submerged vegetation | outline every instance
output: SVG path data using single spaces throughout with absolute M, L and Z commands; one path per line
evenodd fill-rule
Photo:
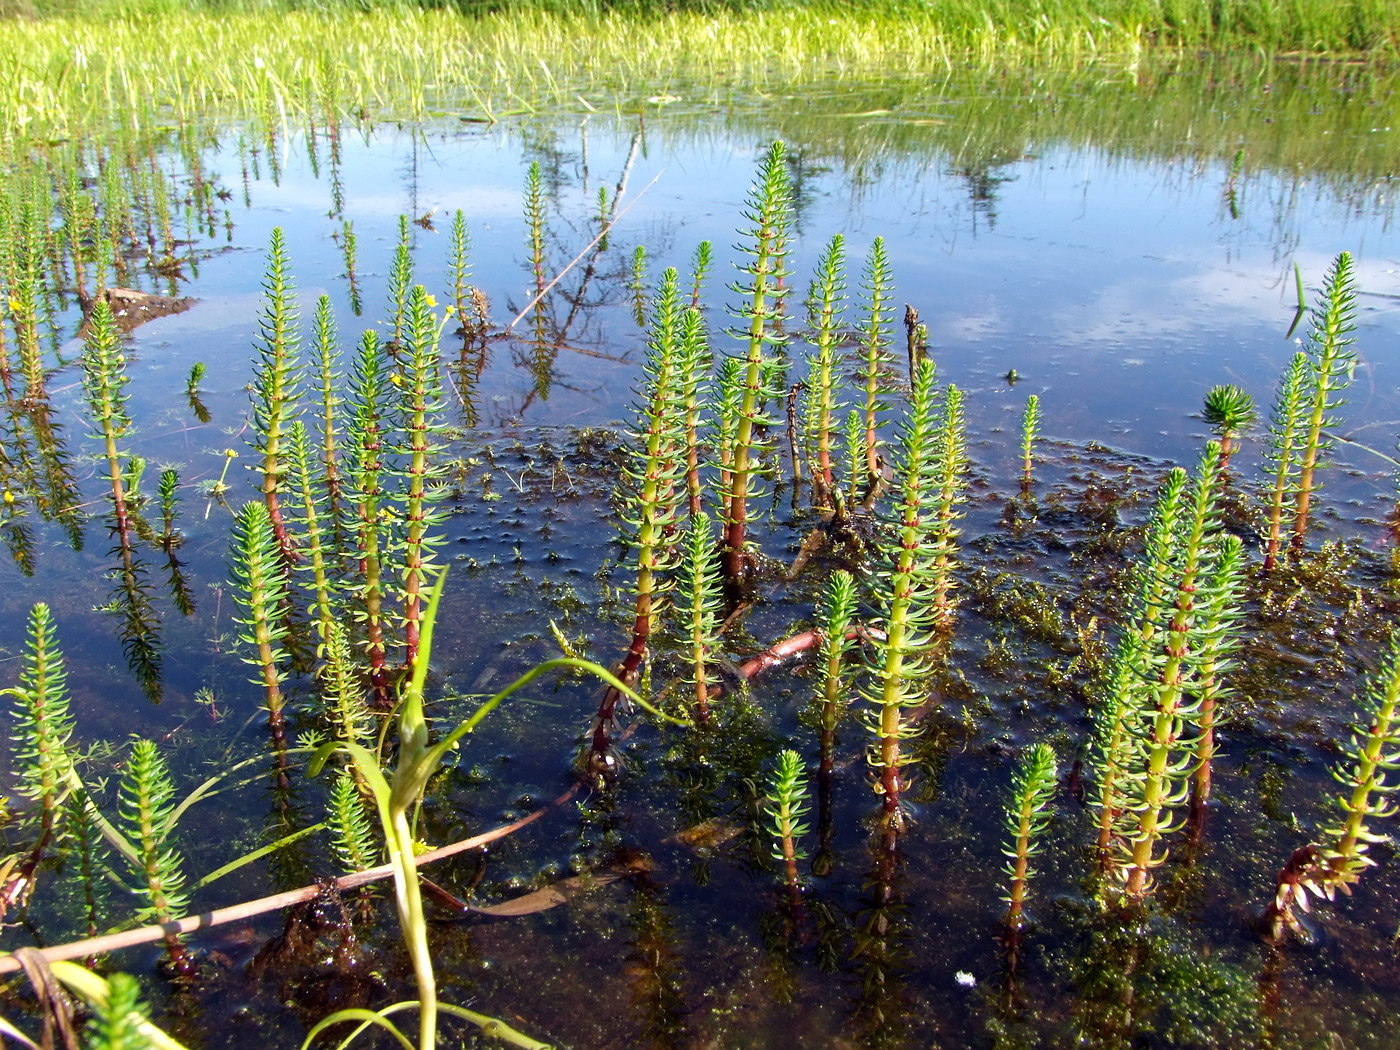
M 1363 353 L 1354 257 L 1337 254 L 1257 443 L 1253 375 L 1208 391 L 1194 470 L 1054 438 L 1055 388 L 1014 398 L 1020 426 L 970 427 L 990 388 L 946 381 L 936 328 L 909 302 L 898 330 L 898 257 L 883 238 L 813 240 L 803 210 L 819 162 L 862 166 L 905 134 L 948 156 L 986 209 L 998 164 L 1038 135 L 1039 104 L 1011 108 L 987 139 L 954 121 L 897 119 L 936 98 L 937 83 L 865 83 L 876 70 L 943 68 L 977 55 L 1083 64 L 1063 98 L 1028 69 L 985 76 L 1094 119 L 1104 79 L 1169 96 L 1198 47 L 1367 54 L 1356 70 L 1222 65 L 1284 117 L 1303 104 L 1261 77 L 1330 85 L 1342 129 L 1377 128 L 1396 105 L 1379 65 L 1397 48 L 1393 3 L 1167 5 L 1138 0 L 1031 5 L 523 5 L 504 12 L 447 6 L 150 3 L 76 7 L 0 5 L 12 74 L 0 94 L 0 156 L 14 173 L 0 194 L 0 525 L 17 575 L 103 573 L 107 595 L 46 595 L 11 638 L 12 805 L 3 813 L 0 973 L 25 972 L 47 1023 L 72 1024 L 59 982 L 90 1004 L 92 1045 L 223 1046 L 385 1038 L 422 1050 L 480 1036 L 522 1047 L 759 1042 L 780 1029 L 793 1045 L 1059 1045 L 1312 1046 L 1318 1011 L 1348 1044 L 1386 1046 L 1400 1030 L 1374 1003 L 1394 991 L 1394 801 L 1400 671 L 1395 563 L 1334 537 L 1327 465 Z M 615 184 L 599 183 L 584 218 L 557 214 L 558 153 L 538 146 L 524 168 L 516 300 L 492 312 L 468 210 L 414 209 L 371 255 L 347 208 L 345 141 L 385 119 L 491 122 L 516 109 L 561 105 L 651 112 L 696 91 L 707 103 L 779 85 L 837 91 L 862 130 L 840 136 L 795 112 L 807 151 L 776 141 L 760 156 L 730 261 L 703 240 L 686 261 L 623 234 L 632 164 L 664 130 L 639 121 Z M 304 298 L 283 229 L 269 232 L 257 308 L 245 301 L 249 369 L 226 391 L 202 364 L 176 361 L 155 408 L 130 396 L 136 326 L 180 311 L 212 241 L 233 239 L 236 186 L 209 165 L 219 147 L 241 167 L 245 210 L 264 171 L 276 182 L 298 144 L 327 181 L 336 276 Z M 1394 161 L 1385 144 L 1341 152 L 1298 135 L 1236 145 L 1244 117 L 1202 101 L 1184 119 L 1075 130 L 1171 159 L 1226 156 L 1230 221 L 1249 211 L 1249 172 L 1307 164 L 1344 199 L 1381 192 Z M 632 419 L 620 430 L 525 424 L 524 407 L 570 396 L 561 353 L 623 361 L 638 329 Z M 1319 940 L 1302 910 L 1340 889 L 1355 900 L 1329 917 L 1347 951 L 1291 952 L 1290 939 Z M 531 384 L 508 414 L 488 413 L 482 373 L 508 353 Z M 164 982 L 110 972 L 142 963 L 121 949 L 160 941 Z M 248 926 L 257 954 L 217 931 L 285 910 L 281 935 Z M 30 1008 L 18 979 L 1 989 L 6 1036 Z M 110 614 L 129 681 L 89 626 Z M 592 312 L 611 310 L 601 351 L 581 346 Z M 444 265 L 422 263 L 437 222 Z M 120 710 L 130 684 L 157 706 Z M 1135 65 L 1097 78 L 1104 52 Z M 1330 700 L 1358 684 L 1356 713 Z M 368 887 L 391 878 L 392 909 Z

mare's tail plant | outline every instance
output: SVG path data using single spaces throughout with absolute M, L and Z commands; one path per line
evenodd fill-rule
M 1291 546 L 1295 553 L 1302 551 L 1310 513 L 1310 505 L 1315 488 L 1314 476 L 1321 455 L 1331 445 L 1322 432 L 1335 426 L 1338 420 L 1332 413 L 1344 403 L 1341 394 L 1350 383 L 1355 360 L 1354 343 L 1356 298 L 1352 255 L 1343 251 L 1338 255 L 1324 280 L 1321 299 L 1314 308 L 1309 343 L 1309 399 L 1300 452 L 1297 492 Z
M 737 605 L 744 593 L 749 553 L 747 546 L 750 501 L 755 493 L 762 452 L 760 430 L 773 422 L 767 407 L 782 396 L 784 388 L 776 359 L 769 351 L 783 342 L 781 309 L 782 283 L 788 274 L 786 252 L 787 232 L 793 220 L 792 191 L 784 144 L 780 140 L 770 146 L 746 203 L 746 242 L 739 247 L 748 258 L 730 289 L 744 298 L 734 314 L 744 324 L 732 332 L 747 348 L 740 359 L 742 382 L 738 392 L 731 448 L 721 455 L 730 463 L 723 492 L 724 562 L 726 582 L 731 601 Z
M 1146 546 L 1134 574 L 1129 620 L 1115 656 L 1109 695 L 1096 721 L 1095 767 L 1099 780 L 1099 841 L 1105 866 L 1121 879 L 1125 896 L 1136 901 L 1152 890 L 1152 872 L 1166 859 L 1161 840 L 1182 825 L 1179 811 L 1190 795 L 1194 766 L 1213 752 L 1213 741 L 1201 742 L 1204 723 L 1213 726 L 1213 702 L 1220 697 L 1238 618 L 1241 555 L 1238 543 L 1223 536 L 1218 511 L 1220 472 L 1218 444 L 1206 445 L 1195 481 L 1188 486 L 1184 470 L 1173 470 L 1161 492 L 1147 533 Z M 1211 716 L 1202 715 L 1204 700 L 1212 700 Z
M 1041 742 L 1026 753 L 1018 765 L 1012 781 L 1011 796 L 1005 810 L 1005 824 L 1010 837 L 1002 852 L 1007 858 L 1008 892 L 1004 899 L 1009 908 L 1003 921 L 1013 935 L 1025 925 L 1024 905 L 1032 869 L 1031 861 L 1041 850 L 1041 837 L 1052 816 L 1051 804 L 1057 785 L 1056 753 L 1049 744 Z
M 1242 433 L 1255 423 L 1257 412 L 1253 397 L 1239 386 L 1226 384 L 1213 387 L 1205 396 L 1203 406 L 1203 419 L 1217 435 L 1220 451 L 1220 470 L 1227 469 L 1232 455 L 1239 447 Z
M 842 404 L 839 393 L 841 383 L 839 345 L 846 290 L 844 267 L 844 237 L 836 233 L 819 259 L 811 288 L 808 305 L 812 344 L 816 350 L 810 361 L 807 382 L 806 431 L 814 504 L 822 508 L 832 507 L 838 488 L 834 445 L 838 439 Z
M 655 299 L 636 427 L 627 446 L 629 462 L 624 471 L 619 501 L 635 563 L 633 625 L 629 646 L 616 674 L 631 687 L 640 680 L 669 580 L 667 575 L 678 561 L 673 538 L 686 492 L 686 405 L 680 396 L 682 363 L 686 354 L 683 335 L 691 330 L 683 326 L 676 270 L 667 268 Z M 620 692 L 608 688 L 602 697 L 590 744 L 588 762 L 591 772 L 600 775 L 612 770 L 611 733 Z
M 849 672 L 846 666 L 847 657 L 853 645 L 850 635 L 858 604 L 857 586 L 854 577 L 846 570 L 837 570 L 830 578 L 818 620 L 821 636 L 817 719 L 819 726 L 818 808 L 819 848 L 813 864 L 813 873 L 824 876 L 831 871 L 833 853 L 831 839 L 833 827 L 832 799 L 835 775 L 835 756 L 837 731 L 849 705 Z
M 889 841 L 903 829 L 902 743 L 917 731 L 907 720 L 906 712 L 924 703 L 935 630 L 939 622 L 940 562 L 946 553 L 939 542 L 940 432 L 949 419 L 940 417 L 933 362 L 925 362 L 915 374 L 908 416 L 903 424 L 896 475 L 899 490 L 893 510 L 893 534 L 882 549 L 885 564 L 874 580 L 880 633 L 871 636 L 869 677 L 864 692 L 872 706 L 867 716 L 874 739 L 868 759 L 875 772 L 875 790 L 882 800 L 881 828 Z M 956 393 L 951 387 L 944 399 L 945 411 Z
M 284 700 L 281 687 L 284 652 L 282 644 L 287 628 L 284 612 L 288 597 L 287 565 L 280 555 L 275 532 L 265 504 L 248 501 L 237 515 L 230 547 L 230 574 L 234 584 L 234 597 L 245 615 L 234 619 L 243 629 L 240 639 L 252 651 L 244 660 L 259 669 L 255 680 L 262 688 L 275 748 L 280 757 L 286 747 Z
M 63 820 L 75 760 L 70 745 L 74 724 L 69 708 L 65 663 L 58 643 L 52 615 L 46 603 L 36 603 L 29 612 L 26 650 L 23 655 L 18 685 L 0 692 L 14 699 L 11 716 L 16 792 L 36 805 L 38 826 L 35 841 L 25 858 L 12 869 L 0 890 L 0 915 L 30 892 L 38 866 L 46 850 L 63 831 Z
M 1034 446 L 1039 437 L 1039 430 L 1041 421 L 1038 395 L 1028 395 L 1021 421 L 1021 456 L 1022 462 L 1021 489 L 1023 493 L 1029 493 L 1033 484 L 1033 468 Z
M 809 807 L 807 787 L 803 776 L 801 758 L 795 750 L 783 750 L 778 757 L 778 762 L 771 779 L 764 811 L 768 821 L 768 830 L 773 840 L 773 858 L 782 864 L 784 880 L 793 902 L 799 901 L 801 896 L 801 879 L 797 863 L 806 856 L 800 841 L 809 829 L 802 821 Z
M 132 744 L 126 770 L 119 784 L 119 814 L 122 826 L 135 851 L 140 894 L 145 898 L 154 921 L 162 924 L 181 916 L 189 903 L 183 891 L 185 880 L 183 854 L 171 844 L 178 811 L 173 803 L 174 787 L 165 761 L 154 741 L 136 738 Z M 170 934 L 165 941 L 170 963 L 181 973 L 189 972 L 194 964 L 176 934 Z
M 1307 355 L 1300 351 L 1292 357 L 1281 379 L 1272 409 L 1266 458 L 1272 477 L 1265 514 L 1268 528 L 1263 565 L 1265 573 L 1273 570 L 1282 552 L 1286 513 L 1291 499 L 1296 498 L 1300 436 L 1304 417 L 1308 364 Z
M 1321 295 L 1312 312 L 1312 325 L 1306 349 L 1294 357 L 1284 377 L 1276 403 L 1271 428 L 1270 460 L 1274 476 L 1268 511 L 1269 531 L 1264 569 L 1272 570 L 1281 551 L 1285 518 L 1292 514 L 1290 553 L 1301 554 L 1311 515 L 1311 504 L 1317 487 L 1316 471 L 1332 443 L 1327 434 L 1339 421 L 1333 413 L 1345 403 L 1342 397 L 1354 370 L 1355 292 L 1352 255 L 1344 251 L 1338 255 L 1325 278 Z
M 391 505 L 383 487 L 390 422 L 391 381 L 379 338 L 372 330 L 364 332 L 350 380 L 351 415 L 346 440 L 350 460 L 347 484 L 347 509 L 352 518 L 349 529 L 353 535 L 359 562 L 353 583 L 347 585 L 355 619 L 363 625 L 365 650 L 375 705 L 383 709 L 391 705 L 387 654 L 384 564 L 390 542 Z
M 892 363 L 891 344 L 892 319 L 888 311 L 892 295 L 892 278 L 883 239 L 877 236 L 871 244 L 862 276 L 864 323 L 861 333 L 856 376 L 861 398 L 860 408 L 864 425 L 864 481 L 866 506 L 872 508 L 884 484 L 879 429 L 887 410 L 884 400 L 889 386 Z
M 265 302 L 259 320 L 258 356 L 253 384 L 253 445 L 260 457 L 256 469 L 262 474 L 262 496 L 281 556 L 290 565 L 296 558 L 282 508 L 284 478 L 288 472 L 286 442 L 291 423 L 300 414 L 297 401 L 300 376 L 298 319 L 293 283 L 282 228 L 273 228 L 263 284 Z
M 1280 873 L 1274 897 L 1265 912 L 1266 933 L 1276 940 L 1289 931 L 1308 941 L 1310 937 L 1294 909 L 1309 910 L 1308 893 L 1331 900 L 1338 889 L 1348 894 L 1366 869 L 1377 863 L 1368 854 L 1369 845 L 1390 840 L 1372 829 L 1375 821 L 1392 819 L 1400 810 L 1393 797 L 1400 788 L 1395 772 L 1400 766 L 1400 632 L 1393 633 L 1383 664 L 1365 683 L 1350 738 L 1331 771 L 1344 790 L 1334 800 L 1341 816 L 1324 829 L 1320 842 L 1297 849 Z
M 405 667 L 411 668 L 416 661 L 420 632 L 422 595 L 433 558 L 433 549 L 444 540 L 432 531 L 445 517 L 436 505 L 449 491 L 443 483 L 446 469 L 440 458 L 445 421 L 439 343 L 441 324 L 433 312 L 431 299 L 420 284 L 409 292 L 406 307 L 401 356 L 399 413 L 404 444 L 395 450 L 405 463 L 403 483 L 402 591 L 404 606 Z
M 702 511 L 691 515 L 677 572 L 674 603 L 680 624 L 683 645 L 689 659 L 688 679 L 692 686 L 696 721 L 702 724 L 708 721 L 710 694 L 717 684 L 711 667 L 712 653 L 719 643 L 719 631 L 723 616 L 723 590 L 718 561 L 718 550 L 710 517 Z

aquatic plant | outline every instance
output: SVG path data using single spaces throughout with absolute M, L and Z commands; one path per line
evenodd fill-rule
M 747 347 L 742 357 L 742 386 L 736 403 L 732 445 L 722 456 L 728 462 L 721 489 L 725 577 L 733 603 L 745 592 L 749 511 L 762 455 L 759 430 L 773 422 L 767 406 L 783 394 L 769 349 L 783 343 L 779 328 L 782 316 L 776 304 L 781 295 L 781 282 L 789 273 L 783 248 L 792 218 L 791 186 L 784 143 L 776 141 L 768 148 L 746 202 L 744 216 L 750 225 L 740 233 L 746 238 L 738 247 L 749 259 L 741 266 L 736 262 L 740 277 L 728 287 L 744 299 L 732 313 L 747 326 L 735 328 L 731 333 Z
M 435 1050 L 440 1010 L 463 1017 L 503 1037 L 520 1035 L 491 1018 L 439 1003 L 428 930 L 416 867 L 417 839 L 413 829 L 427 784 L 462 740 L 499 705 L 545 673 L 566 667 L 592 674 L 612 688 L 639 700 L 626 684 L 595 664 L 567 657 L 541 663 L 481 704 L 476 711 L 432 744 L 425 709 L 425 686 L 431 655 L 434 626 L 446 576 L 440 573 L 425 597 L 419 648 L 419 658 L 402 684 L 396 718 L 397 758 L 394 768 L 386 773 L 375 754 L 358 744 L 342 741 L 325 744 L 315 752 L 307 770 L 315 777 L 333 753 L 345 753 L 372 794 L 389 858 L 394 868 L 395 900 L 401 933 L 412 962 L 419 997 L 411 1004 L 398 1004 L 373 1013 L 355 1009 L 339 1011 L 319 1021 L 305 1037 L 308 1046 L 323 1029 L 345 1021 L 362 1021 L 385 1028 L 403 1045 L 411 1045 L 388 1017 L 408 1005 L 419 1010 L 418 1050 Z M 545 1047 L 532 1040 L 510 1039 L 518 1046 Z
M 286 748 L 282 680 L 283 642 L 288 628 L 284 613 L 288 595 L 288 571 L 277 544 L 276 534 L 265 504 L 249 501 L 240 510 L 235 521 L 229 553 L 234 598 L 245 613 L 234 621 L 244 629 L 239 638 L 251 651 L 243 660 L 258 669 L 255 682 L 262 687 L 275 747 L 280 755 Z
M 673 602 L 679 623 L 681 639 L 688 658 L 688 679 L 693 688 L 696 721 L 701 724 L 708 722 L 710 693 L 718 686 L 710 669 L 711 653 L 719 643 L 719 631 L 723 617 L 723 588 L 719 571 L 718 550 L 710 517 L 702 510 L 691 515 L 677 566 Z
M 344 443 L 349 455 L 346 495 L 359 570 L 344 582 L 356 621 L 362 625 L 368 672 L 377 707 L 388 708 L 390 701 L 385 614 L 386 581 L 385 568 L 391 513 L 384 487 L 385 459 L 390 438 L 391 386 L 386 357 L 376 334 L 368 329 L 361 338 L 349 383 L 350 418 Z
M 1222 471 L 1228 468 L 1230 458 L 1238 447 L 1241 433 L 1252 425 L 1258 417 L 1252 395 L 1237 385 L 1217 385 L 1209 390 L 1204 397 L 1202 417 L 1217 435 L 1220 450 Z
M 1400 810 L 1393 798 L 1400 785 L 1393 773 L 1400 765 L 1400 633 L 1393 633 L 1381 666 L 1365 680 L 1359 700 L 1359 718 L 1353 723 L 1351 734 L 1331 768 L 1333 778 L 1344 788 L 1333 800 L 1341 812 L 1340 818 L 1324 827 L 1319 841 L 1296 850 L 1280 873 L 1275 894 L 1264 915 L 1265 930 L 1275 941 L 1290 931 L 1308 941 L 1312 939 L 1294 909 L 1309 910 L 1309 893 L 1332 900 L 1337 890 L 1348 893 L 1367 868 L 1377 863 L 1368 853 L 1370 845 L 1390 840 L 1372 829 L 1376 821 L 1393 818 Z
M 402 559 L 400 591 L 403 595 L 405 666 L 411 668 L 416 662 L 420 628 L 422 591 L 433 560 L 433 551 L 445 538 L 431 531 L 443 521 L 444 513 L 436 506 L 449 491 L 443 482 L 447 469 L 440 456 L 445 425 L 439 341 L 444 322 L 433 313 L 434 304 L 421 285 L 415 285 L 407 297 L 398 379 L 401 444 L 394 450 L 404 462 L 401 503 L 403 529 L 396 553 Z
M 455 209 L 451 225 L 448 265 L 449 298 L 462 331 L 469 331 L 472 325 L 471 308 L 473 289 L 470 282 L 472 272 L 470 259 L 471 249 L 470 235 L 465 212 L 461 209 Z
M 74 728 L 66 682 L 66 669 L 49 606 L 37 602 L 28 613 L 26 646 L 18 685 L 0 691 L 0 696 L 11 696 L 11 732 L 17 792 L 37 805 L 38 817 L 34 842 L 23 859 L 7 873 L 0 894 L 0 914 L 30 893 L 39 863 L 45 852 L 63 832 L 63 817 L 76 758 L 70 746 Z
M 1188 800 L 1194 766 L 1213 751 L 1213 740 L 1201 745 L 1203 697 L 1210 697 L 1213 706 L 1224 688 L 1219 676 L 1235 643 L 1232 633 L 1238 621 L 1241 558 L 1238 543 L 1223 539 L 1219 521 L 1219 446 L 1209 442 L 1190 486 L 1182 470 L 1173 469 L 1161 491 L 1134 576 L 1129 618 L 1115 658 L 1106 710 L 1098 724 L 1099 826 L 1105 864 L 1121 878 L 1126 896 L 1139 899 L 1152 890 L 1151 872 L 1165 860 L 1161 839 L 1181 825 L 1176 811 Z
M 889 385 L 892 360 L 890 349 L 891 318 L 887 310 L 892 297 L 892 278 L 883 239 L 877 236 L 870 245 L 861 279 L 862 296 L 860 306 L 864 314 L 856 360 L 856 382 L 860 392 L 860 405 L 864 426 L 864 497 L 867 507 L 873 506 L 883 486 L 879 428 L 888 410 L 883 398 Z
M 671 583 L 666 574 L 675 566 L 677 558 L 672 539 L 686 494 L 688 463 L 686 452 L 687 406 L 681 398 L 681 369 L 687 353 L 682 339 L 696 336 L 694 326 L 683 328 L 677 271 L 667 268 L 653 302 L 650 331 L 633 439 L 627 443 L 629 462 L 624 471 L 619 491 L 620 517 L 628 532 L 626 538 L 632 550 L 634 615 L 630 643 L 616 673 L 622 681 L 635 686 L 645 664 L 664 595 Z M 611 769 L 610 736 L 615 707 L 620 695 L 607 689 L 601 701 L 589 749 L 589 767 L 599 774 Z
M 1316 472 L 1332 443 L 1327 433 L 1339 422 L 1334 412 L 1345 403 L 1342 396 L 1351 379 L 1355 359 L 1354 342 L 1356 297 L 1352 255 L 1344 251 L 1337 256 L 1324 279 L 1322 291 L 1312 311 L 1311 328 L 1305 350 L 1294 356 L 1283 378 L 1271 422 L 1270 460 L 1274 476 L 1268 510 L 1270 528 L 1265 557 L 1265 571 L 1273 569 L 1281 548 L 1285 515 L 1292 514 L 1290 552 L 1296 556 L 1302 552 L 1310 519 L 1311 505 L 1317 487 Z
M 264 299 L 258 322 L 259 336 L 255 343 L 257 361 L 252 388 L 253 437 L 250 443 L 260 456 L 254 468 L 262 474 L 261 493 L 281 556 L 289 566 L 297 558 L 281 507 L 284 480 L 287 470 L 284 443 L 292 421 L 299 415 L 298 388 L 301 376 L 298 323 L 294 286 L 282 228 L 276 226 L 271 234 L 263 285 Z
M 788 749 L 781 752 L 770 779 L 764 810 L 767 821 L 767 830 L 773 841 L 772 857 L 783 865 L 784 880 L 794 900 L 800 899 L 801 885 L 798 862 L 806 856 L 799 842 L 809 829 L 802 821 L 809 807 L 806 784 L 803 775 L 801 758 L 797 752 Z
M 632 314 L 634 322 L 641 328 L 645 328 L 647 323 L 647 251 L 645 245 L 639 243 L 634 249 L 631 259 L 627 287 L 631 295 Z
M 907 418 L 902 422 L 896 470 L 898 493 L 891 516 L 894 533 L 881 547 L 884 564 L 872 581 L 879 635 L 872 635 L 868 660 L 869 680 L 862 691 L 871 705 L 866 722 L 875 740 L 867 758 L 876 775 L 875 791 L 881 798 L 881 823 L 894 834 L 903 829 L 902 743 L 918 730 L 905 719 L 905 711 L 923 704 L 934 632 L 940 622 L 939 593 L 945 586 L 941 564 L 947 553 L 939 539 L 939 494 L 941 487 L 940 433 L 950 422 L 948 410 L 955 397 L 955 387 L 943 394 L 941 410 L 933 363 L 925 361 L 914 378 Z
M 818 616 L 821 639 L 819 659 L 819 684 L 816 695 L 819 739 L 818 794 L 818 852 L 813 862 L 813 873 L 822 876 L 829 874 L 832 866 L 833 796 L 837 732 L 850 704 L 850 671 L 845 664 L 853 646 L 853 621 L 860 602 L 855 577 L 846 570 L 838 570 L 830 576 Z
M 179 917 L 189 904 L 185 892 L 184 856 L 170 841 L 179 810 L 173 803 L 174 787 L 164 758 L 154 741 L 136 738 L 132 743 L 126 767 L 118 788 L 120 821 L 135 851 L 135 861 L 140 881 L 138 891 L 145 899 L 155 921 L 163 923 Z M 193 964 L 176 933 L 166 937 L 166 951 L 177 972 L 187 972 Z
M 1292 542 L 1294 553 L 1301 551 L 1309 520 L 1311 502 L 1315 489 L 1314 475 L 1321 455 L 1332 444 L 1323 437 L 1339 421 L 1332 413 L 1344 404 L 1341 395 L 1350 382 L 1355 359 L 1354 342 L 1356 299 L 1352 255 L 1344 251 L 1337 256 L 1325 277 L 1319 302 L 1314 307 L 1308 346 L 1309 374 L 1308 409 L 1301 437 Z
M 1011 786 L 1011 795 L 1003 812 L 1006 829 L 1010 837 L 1002 853 L 1010 859 L 1005 869 L 1009 880 L 1007 895 L 1003 898 L 1009 907 L 1004 922 L 1009 931 L 1017 931 L 1025 924 L 1024 905 L 1032 869 L 1031 861 L 1040 851 L 1043 845 L 1041 837 L 1053 814 L 1050 807 L 1057 785 L 1057 768 L 1055 750 L 1043 741 L 1027 751 L 1017 766 Z
M 1298 448 L 1305 407 L 1304 401 L 1308 367 L 1308 356 L 1301 351 L 1294 354 L 1281 378 L 1272 408 L 1266 457 L 1272 474 L 1272 482 L 1267 495 L 1266 518 L 1268 525 L 1263 566 L 1265 573 L 1273 571 L 1282 550 L 1286 508 L 1296 491 L 1298 467 Z
M 1021 425 L 1021 450 L 1022 464 L 1021 487 L 1023 492 L 1028 492 L 1033 484 L 1033 460 L 1034 446 L 1039 437 L 1040 418 L 1039 397 L 1033 394 L 1028 396 L 1022 416 Z
M 834 447 L 839 435 L 839 421 L 844 404 L 839 394 L 840 384 L 838 345 L 846 296 L 844 265 L 845 252 L 843 235 L 837 234 L 831 238 L 818 261 L 808 298 L 808 313 L 814 354 L 810 357 L 806 387 L 807 414 L 805 422 L 814 506 L 829 507 L 836 496 L 837 482 Z

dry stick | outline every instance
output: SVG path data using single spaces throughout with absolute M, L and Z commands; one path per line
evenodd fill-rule
M 168 936 L 189 933 L 247 919 L 315 899 L 330 885 L 337 890 L 347 890 L 393 876 L 393 865 L 386 864 L 337 878 L 333 883 L 312 885 L 169 922 L 37 950 L 49 962 L 75 959 L 157 941 Z M 511 823 L 420 855 L 414 860 L 419 866 L 486 845 L 517 831 L 570 800 L 579 791 L 580 783 L 575 783 L 555 800 Z M 0 954 L 0 975 L 21 970 L 21 962 L 13 953 Z
M 529 301 L 505 327 L 503 331 L 510 332 L 529 312 L 546 295 L 591 251 L 594 246 L 611 232 L 614 227 L 661 177 L 664 171 L 657 173 L 649 183 L 619 212 L 605 225 L 593 239 Z

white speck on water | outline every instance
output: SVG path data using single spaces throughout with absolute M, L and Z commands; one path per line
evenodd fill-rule
M 965 971 L 957 971 L 955 974 L 955 980 L 958 985 L 965 988 L 973 988 L 976 984 L 976 978 L 972 973 Z

